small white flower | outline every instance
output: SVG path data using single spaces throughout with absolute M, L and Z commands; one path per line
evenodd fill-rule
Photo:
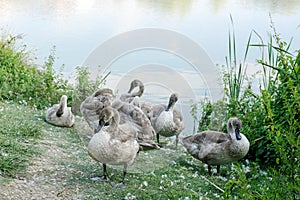
M 218 176 L 218 178 L 225 182 L 229 180 L 227 178 L 222 176 Z
M 146 180 L 145 182 L 144 180 L 143 185 L 147 187 L 148 186 L 148 182 Z
M 245 173 L 247 173 L 251 171 L 250 167 L 248 166 L 247 165 L 244 169 Z
M 191 176 L 194 178 L 198 177 L 199 176 L 197 172 L 196 172 Z
M 6 153 L 2 153 L 0 154 L 4 157 L 7 157 L 9 155 Z
M 266 171 L 262 171 L 261 169 L 260 173 L 262 176 L 266 176 L 267 174 L 267 172 Z

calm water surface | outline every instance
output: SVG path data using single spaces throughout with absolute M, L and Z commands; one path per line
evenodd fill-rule
M 232 14 L 237 41 L 238 56 L 242 59 L 246 43 L 251 30 L 255 30 L 267 41 L 268 36 L 267 32 L 271 32 L 269 13 L 271 15 L 277 30 L 286 41 L 294 37 L 292 49 L 299 49 L 300 39 L 300 0 L 267 0 L 263 1 L 255 0 L 205 0 L 201 1 L 185 0 L 176 0 L 154 1 L 145 0 L 111 1 L 104 0 L 100 1 L 92 0 L 52 1 L 48 0 L 34 1 L 0 0 L 0 28 L 14 34 L 24 33 L 24 41 L 35 54 L 37 63 L 42 64 L 54 44 L 56 48 L 56 54 L 58 58 L 55 64 L 57 71 L 64 64 L 63 71 L 66 77 L 72 79 L 76 65 L 87 65 L 94 70 L 96 66 L 101 65 L 101 71 L 112 71 L 107 80 L 107 86 L 113 88 L 116 92 L 121 93 L 128 90 L 130 80 L 138 78 L 144 81 L 146 88 L 144 99 L 155 102 L 167 102 L 169 94 L 174 91 L 178 92 L 181 97 L 179 106 L 183 111 L 187 127 L 184 132 L 188 133 L 192 131 L 193 121 L 189 114 L 190 106 L 190 101 L 199 101 L 206 95 L 214 100 L 222 96 L 221 91 L 222 86 L 218 84 L 217 64 L 222 65 L 227 54 L 228 32 L 231 28 L 230 19 Z M 249 74 L 259 69 L 252 65 L 259 56 L 257 49 L 249 52 Z M 163 34 L 152 34 L 151 29 L 161 31 L 169 31 L 170 37 L 164 38 Z M 141 29 L 147 32 L 140 37 L 136 35 Z M 185 47 L 184 44 L 195 44 L 195 47 Z M 97 57 L 91 58 L 94 53 Z M 140 46 L 135 46 L 137 42 Z M 94 76 L 97 71 L 93 71 Z

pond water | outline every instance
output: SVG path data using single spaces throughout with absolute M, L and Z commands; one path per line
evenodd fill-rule
M 99 73 L 112 72 L 107 81 L 107 87 L 111 87 L 119 94 L 128 90 L 129 82 L 135 78 L 141 79 L 147 86 L 143 98 L 157 103 L 162 102 L 166 103 L 171 92 L 178 92 L 180 96 L 180 101 L 177 106 L 183 110 L 186 126 L 185 133 L 190 133 L 193 128 L 193 120 L 189 113 L 191 102 L 195 102 L 207 97 L 214 101 L 223 96 L 216 65 L 223 65 L 228 51 L 228 31 L 232 30 L 230 15 L 232 16 L 237 44 L 238 58 L 243 59 L 244 50 L 250 33 L 254 29 L 266 42 L 270 31 L 270 14 L 277 30 L 282 38 L 289 41 L 290 37 L 294 37 L 291 49 L 299 49 L 300 39 L 300 0 L 294 0 L 197 0 L 169 0 L 161 1 L 139 0 L 118 1 L 114 0 L 94 0 L 34 1 L 0 0 L 0 28 L 14 34 L 24 33 L 24 41 L 37 57 L 35 61 L 41 65 L 55 44 L 57 60 L 54 67 L 58 70 L 64 65 L 63 72 L 66 78 L 73 79 L 76 66 L 86 65 L 91 69 L 93 79 Z M 260 55 L 256 49 L 249 51 L 249 74 L 257 71 L 258 67 L 253 64 Z

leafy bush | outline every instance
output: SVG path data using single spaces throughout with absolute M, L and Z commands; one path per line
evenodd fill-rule
M 62 94 L 69 94 L 69 88 L 68 81 L 64 80 L 61 76 L 55 74 L 53 67 L 55 59 L 54 53 L 56 49 L 53 49 L 41 69 L 38 69 L 37 65 L 30 63 L 31 60 L 29 54 L 26 50 L 26 45 L 22 45 L 18 47 L 17 42 L 22 36 L 10 36 L 3 36 L 0 42 L 0 99 L 11 100 L 21 103 L 26 104 L 40 108 L 44 108 L 58 102 Z
M 289 45 L 281 40 L 275 30 L 273 36 L 276 42 L 276 47 L 271 41 L 268 45 L 269 53 L 277 61 L 275 66 L 273 62 L 262 60 L 258 61 L 265 67 L 270 68 L 274 72 L 268 78 L 268 87 L 261 90 L 261 97 L 264 108 L 265 116 L 265 125 L 264 127 L 267 132 L 267 137 L 271 142 L 271 146 L 276 150 L 276 160 L 280 174 L 283 174 L 289 177 L 289 182 L 290 188 L 297 186 L 299 188 L 293 188 L 294 196 L 296 200 L 296 194 L 299 194 L 300 179 L 298 175 L 300 166 L 300 122 L 299 124 L 300 116 L 300 75 L 299 77 L 300 69 L 300 50 L 296 51 L 296 56 L 289 52 Z

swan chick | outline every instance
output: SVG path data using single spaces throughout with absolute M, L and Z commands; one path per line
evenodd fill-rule
M 230 163 L 242 159 L 247 154 L 249 150 L 250 144 L 247 138 L 240 131 L 242 124 L 241 120 L 237 118 L 230 118 L 227 124 L 228 134 L 220 132 L 214 131 L 205 131 L 188 136 L 179 138 L 183 145 L 192 156 L 197 159 L 204 163 L 208 164 L 208 172 L 211 176 L 211 165 L 217 165 L 217 173 L 221 172 L 220 171 L 220 165 Z
M 130 85 L 129 91 L 126 93 L 121 95 L 120 98 L 121 101 L 128 102 L 128 103 L 132 102 L 135 97 L 141 97 L 144 91 L 144 85 L 141 80 L 136 79 L 132 81 Z M 133 90 L 138 87 L 138 91 L 134 92 L 133 91 Z
M 112 165 L 123 165 L 123 178 L 120 187 L 125 187 L 125 182 L 124 182 L 127 171 L 127 166 L 133 163 L 139 149 L 139 145 L 136 140 L 137 132 L 129 126 L 125 124 L 123 125 L 119 125 L 120 118 L 118 112 L 113 107 L 108 106 L 101 111 L 99 115 L 99 122 L 97 130 L 98 131 L 91 139 L 88 145 L 88 152 L 91 157 L 95 160 L 103 164 L 103 176 L 100 180 L 106 181 L 108 176 L 107 174 L 106 167 L 107 164 Z M 108 123 L 108 126 L 104 127 L 103 126 Z
M 66 95 L 62 95 L 61 99 L 59 104 L 55 104 L 51 107 L 46 110 L 46 121 L 51 124 L 58 126 L 65 127 L 71 127 L 74 123 L 75 119 L 70 107 L 67 107 L 67 101 L 68 97 Z
M 170 137 L 175 135 L 176 137 L 176 147 L 177 149 L 178 139 L 179 135 L 184 128 L 183 118 L 181 113 L 177 108 L 176 110 L 175 105 L 178 100 L 178 94 L 174 93 L 170 95 L 170 96 L 168 105 L 159 105 L 152 107 L 153 115 L 151 118 L 151 121 L 156 132 L 157 140 L 158 144 L 159 142 L 159 136 L 161 135 L 165 137 Z
M 113 97 L 113 93 L 111 89 L 107 88 L 101 88 L 95 92 L 90 96 L 89 96 L 81 103 L 80 107 L 80 111 L 85 120 L 88 124 L 91 129 L 96 133 L 97 132 L 96 130 L 98 126 L 99 120 L 99 112 L 105 107 L 111 105 L 111 102 Z

